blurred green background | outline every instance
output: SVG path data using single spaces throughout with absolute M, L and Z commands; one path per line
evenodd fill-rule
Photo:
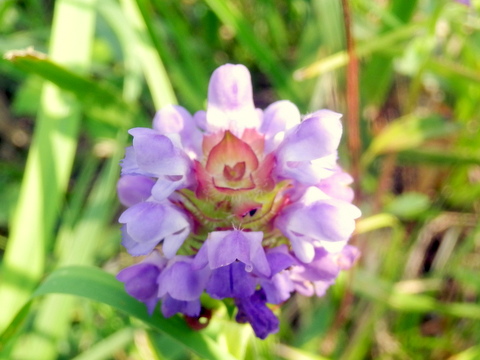
M 480 193 L 480 2 L 475 0 L 470 7 L 452 0 L 237 0 L 233 1 L 211 0 L 1 0 L 0 5 L 0 187 L 0 359 L 79 359 L 296 359 L 440 359 L 459 360 L 480 359 L 480 231 L 478 220 Z M 251 70 L 256 104 L 261 109 L 279 98 L 294 101 L 304 114 L 325 107 L 344 114 L 345 135 L 340 150 L 341 164 L 356 177 L 356 203 L 363 211 L 353 243 L 362 250 L 362 258 L 352 270 L 343 274 L 323 299 L 295 296 L 277 310 L 281 318 L 281 331 L 263 342 L 253 338 L 248 326 L 236 325 L 223 308 L 217 310 L 209 327 L 201 332 L 191 332 L 179 317 L 164 321 L 158 314 L 149 319 L 143 307 L 128 297 L 111 275 L 133 262 L 120 245 L 120 232 L 116 220 L 121 210 L 115 195 L 119 164 L 128 141 L 127 128 L 149 125 L 156 109 L 175 102 L 193 112 L 205 108 L 209 76 L 215 68 L 227 62 L 244 64 Z

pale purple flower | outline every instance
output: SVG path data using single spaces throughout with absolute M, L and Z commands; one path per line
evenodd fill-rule
M 273 103 L 263 111 L 254 107 L 250 74 L 244 66 L 227 64 L 214 71 L 209 84 L 207 109 L 191 114 L 181 106 L 168 106 L 158 111 L 154 117 L 152 129 L 135 128 L 128 131 L 133 137 L 133 145 L 127 148 L 117 189 L 120 201 L 127 208 L 120 217 L 124 247 L 133 256 L 153 254 L 156 261 L 146 260 L 119 273 L 118 278 L 124 282 L 128 293 L 146 304 L 150 313 L 159 301 L 163 315 L 168 317 L 180 312 L 193 318 L 201 313 L 201 297 L 206 296 L 217 299 L 232 298 L 237 308 L 236 321 L 250 323 L 256 335 L 262 339 L 278 331 L 278 319 L 267 304 L 283 304 L 295 291 L 307 296 L 322 296 L 341 271 L 350 268 L 358 255 L 358 250 L 347 244 L 361 211 L 352 204 L 353 192 L 349 187 L 353 179 L 337 165 L 337 150 L 342 132 L 341 115 L 328 110 L 319 110 L 302 118 L 294 103 L 284 100 Z

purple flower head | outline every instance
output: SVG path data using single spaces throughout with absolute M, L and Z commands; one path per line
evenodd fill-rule
M 119 275 L 129 294 L 146 303 L 150 312 L 159 300 L 163 315 L 168 317 L 178 313 L 191 317 L 198 317 L 202 307 L 200 298 L 207 295 L 215 299 L 232 298 L 238 309 L 236 321 L 250 323 L 256 335 L 262 339 L 278 330 L 278 320 L 267 304 L 281 305 L 296 291 L 305 295 L 323 295 L 341 271 L 349 268 L 358 256 L 358 250 L 347 245 L 361 211 L 352 204 L 353 192 L 349 187 L 353 179 L 337 165 L 337 150 L 342 132 L 341 115 L 329 110 L 319 110 L 302 118 L 298 109 L 293 103 L 285 100 L 274 102 L 263 111 L 255 108 L 249 70 L 242 65 L 227 64 L 214 71 L 209 84 L 207 108 L 192 115 L 181 106 L 168 106 L 158 111 L 154 117 L 152 129 L 135 128 L 128 131 L 133 137 L 133 145 L 127 148 L 117 189 L 120 201 L 127 208 L 120 217 L 124 247 L 132 256 L 155 254 L 163 259 L 161 263 L 142 263 L 124 270 Z

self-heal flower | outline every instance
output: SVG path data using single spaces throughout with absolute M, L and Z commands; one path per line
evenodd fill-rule
M 145 303 L 150 313 L 160 301 L 163 315 L 169 317 L 177 313 L 185 314 L 190 320 L 202 313 L 201 297 L 208 296 L 217 299 L 231 298 L 237 307 L 236 322 L 249 322 L 257 336 L 263 339 L 279 330 L 278 320 L 270 304 L 281 305 L 296 291 L 305 296 L 322 296 L 341 271 L 350 268 L 359 255 L 355 247 L 347 245 L 360 212 L 352 203 L 353 193 L 349 186 L 353 179 L 337 165 L 337 150 L 342 134 L 341 114 L 328 110 L 316 111 L 302 118 L 296 106 L 287 100 L 275 102 L 263 111 L 254 107 L 250 74 L 244 66 L 227 64 L 214 71 L 209 84 L 207 109 L 191 114 L 181 106 L 168 106 L 158 111 L 154 118 L 152 129 L 136 128 L 130 130 L 133 140 L 122 161 L 122 175 L 117 186 L 120 202 L 127 207 L 120 218 L 125 249 L 133 256 L 148 255 L 145 260 L 120 272 L 118 277 L 130 295 Z

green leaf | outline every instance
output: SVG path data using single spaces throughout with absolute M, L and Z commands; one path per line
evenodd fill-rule
M 404 193 L 394 198 L 391 202 L 386 205 L 385 211 L 393 214 L 401 218 L 408 219 L 413 219 L 417 217 L 429 209 L 431 205 L 431 202 L 428 196 L 422 193 L 408 192 L 409 193 Z
M 367 166 L 377 156 L 382 154 L 398 152 L 415 148 L 423 144 L 427 139 L 438 138 L 452 134 L 457 131 L 458 126 L 437 115 L 430 116 L 421 118 L 414 115 L 408 115 L 393 122 L 388 126 L 379 134 L 375 137 L 362 159 L 363 166 Z
M 0 290 L 0 301 L 2 308 L 0 315 L 0 332 L 8 327 L 11 319 L 28 299 L 43 274 L 46 260 L 45 252 L 51 245 L 55 225 L 63 200 L 62 196 L 66 191 L 76 150 L 81 114 L 79 103 L 52 83 L 45 83 L 39 96 L 41 106 L 38 113 L 34 136 L 30 147 L 17 205 L 9 226 L 10 230 L 8 244 L 2 259 Z M 72 72 L 66 69 L 64 73 L 72 74 L 71 79 L 82 78 L 74 72 L 86 73 L 90 66 L 90 53 L 95 25 L 94 0 L 71 1 L 56 1 L 50 41 L 50 56 L 57 62 L 71 68 Z M 37 68 L 41 73 L 52 74 L 51 62 L 47 62 L 44 55 L 38 56 L 33 50 L 22 53 L 10 53 L 6 58 L 30 68 Z M 64 69 L 57 65 L 53 70 Z M 54 76 L 60 71 L 53 71 Z
M 201 332 L 197 332 L 190 329 L 181 318 L 177 316 L 167 319 L 162 317 L 157 310 L 151 317 L 147 312 L 145 305 L 128 295 L 124 290 L 124 286 L 111 275 L 97 268 L 80 266 L 62 267 L 50 274 L 34 293 L 33 297 L 56 293 L 57 294 L 75 295 L 106 304 L 141 320 L 153 328 L 166 334 L 202 357 L 208 359 L 216 359 L 229 360 L 236 359 L 225 350 L 221 348 L 210 338 Z M 0 336 L 0 343 L 5 339 Z
M 92 118 L 100 122 L 122 127 L 130 127 L 139 115 L 139 110 L 132 105 L 125 102 L 121 94 L 114 88 L 105 84 L 94 81 L 77 74 L 62 66 L 50 60 L 47 56 L 32 49 L 13 51 L 6 54 L 4 57 L 18 68 L 24 71 L 41 76 L 44 79 L 53 83 L 62 89 L 73 93 L 77 99 L 83 106 L 85 113 Z
M 412 149 L 403 151 L 398 154 L 398 161 L 407 164 L 430 164 L 440 166 L 479 165 L 480 163 L 480 154 L 470 151 L 466 151 L 453 148 L 445 152 L 445 148 L 425 147 L 421 149 Z
M 420 294 L 403 293 L 396 289 L 392 284 L 373 275 L 368 274 L 360 269 L 355 274 L 355 279 L 352 283 L 354 292 L 363 297 L 365 297 L 374 301 L 386 304 L 389 308 L 399 312 L 414 313 L 421 313 L 432 312 L 457 317 L 478 320 L 480 319 L 480 305 L 473 303 L 468 303 L 452 302 L 450 303 L 442 302 L 431 296 Z

